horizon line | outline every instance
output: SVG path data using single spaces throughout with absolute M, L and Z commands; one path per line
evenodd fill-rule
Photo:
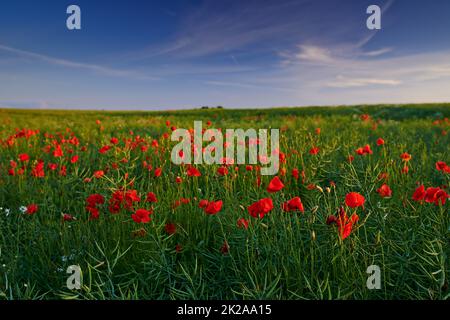
M 29 111 L 69 111 L 92 112 L 169 112 L 192 111 L 225 110 L 241 111 L 248 110 L 259 110 L 282 109 L 316 108 L 326 108 L 349 107 L 385 106 L 395 106 L 399 107 L 404 106 L 426 106 L 441 105 L 450 107 L 450 101 L 444 101 L 442 102 L 413 102 L 391 103 L 371 103 L 349 104 L 335 104 L 313 105 L 282 106 L 243 107 L 243 108 L 234 107 L 216 106 L 211 107 L 209 106 L 202 106 L 194 108 L 160 109 L 145 109 L 141 108 L 131 109 L 117 109 L 95 108 L 50 108 L 17 107 L 0 105 L 0 110 Z

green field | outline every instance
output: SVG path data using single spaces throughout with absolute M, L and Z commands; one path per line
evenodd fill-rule
M 317 107 L 244 110 L 219 109 L 155 112 L 0 110 L 0 299 L 448 299 L 450 241 L 449 186 L 450 142 L 450 104 Z M 250 171 L 243 165 L 229 165 L 227 175 L 218 174 L 219 165 L 198 165 L 201 176 L 188 176 L 186 166 L 175 165 L 169 160 L 173 144 L 170 140 L 171 126 L 191 129 L 195 120 L 211 121 L 211 128 L 280 128 L 280 151 L 285 155 L 278 176 L 285 186 L 281 191 L 270 193 L 266 190 L 273 176 L 260 176 L 255 168 Z M 338 223 L 328 223 L 332 214 L 340 220 L 338 213 L 341 206 L 349 216 L 359 215 L 347 236 L 343 237 Z M 67 267 L 78 264 L 83 274 L 81 290 L 70 290 L 66 285 Z M 248 207 L 264 197 L 273 200 L 273 208 L 262 218 L 251 217 Z M 365 272 L 370 265 L 378 265 L 381 271 L 381 288 L 369 290 L 366 284 L 369 275 Z M 199 206 L 200 200 L 223 201 L 222 207 L 216 214 L 208 214 Z M 351 209 L 345 201 L 349 192 L 357 192 L 366 199 L 363 206 Z M 282 211 L 283 203 L 299 196 L 305 210 Z M 138 209 L 151 211 L 149 223 L 137 223 L 134 218 Z M 414 191 L 421 185 L 430 191 L 420 200 L 413 200 Z M 381 185 L 387 185 L 393 193 L 385 197 L 379 193 Z M 99 194 L 105 200 L 89 204 L 88 196 Z M 372 152 L 360 155 L 355 151 L 367 145 Z M 146 201 L 149 191 L 155 194 L 157 202 Z M 239 218 L 248 221 L 248 229 L 238 222 Z M 37 206 L 37 212 L 24 208 L 32 204 Z M 383 145 L 376 144 L 379 137 L 385 141 Z M 300 176 L 292 175 L 293 169 L 297 169 Z M 317 154 L 311 154 L 311 148 L 317 148 Z

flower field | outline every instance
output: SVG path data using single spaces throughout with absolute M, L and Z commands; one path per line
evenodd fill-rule
M 368 106 L 324 108 L 317 107 L 250 110 L 231 110 L 221 109 L 151 112 L 60 111 L 0 110 L 0 299 L 448 299 L 450 224 L 450 105 L 415 105 L 395 106 Z M 195 120 L 200 120 L 210 128 L 280 128 L 279 171 L 275 176 L 261 176 L 259 165 L 176 165 L 171 162 L 171 132 L 177 128 L 192 128 Z M 82 271 L 81 289 L 72 290 L 67 287 L 67 267 L 78 265 Z M 372 265 L 378 266 L 381 272 L 381 289 L 369 289 L 367 268 Z

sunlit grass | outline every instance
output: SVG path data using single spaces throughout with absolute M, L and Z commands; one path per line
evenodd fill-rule
M 387 106 L 252 110 L 202 110 L 171 112 L 100 112 L 0 110 L 0 274 L 0 299 L 332 299 L 448 299 L 450 221 L 448 203 L 443 206 L 412 201 L 412 194 L 418 185 L 448 187 L 450 177 L 434 168 L 437 161 L 450 162 L 450 122 L 432 123 L 450 115 L 449 105 L 391 107 Z M 241 166 L 237 172 L 231 166 L 229 175 L 222 177 L 216 174 L 217 166 L 198 166 L 202 177 L 186 177 L 185 169 L 170 162 L 170 141 L 161 136 L 171 132 L 165 121 L 178 128 L 191 128 L 194 120 L 211 121 L 214 128 L 283 128 L 279 147 L 287 156 L 286 175 L 280 176 L 286 186 L 279 193 L 267 194 L 266 187 L 272 177 L 261 177 L 261 188 L 256 185 L 257 173 Z M 113 191 L 123 187 L 137 190 L 142 198 L 152 190 L 159 200 L 153 204 L 152 222 L 137 225 L 126 210 L 114 215 L 108 212 L 108 202 Z M 366 199 L 364 209 L 358 208 L 359 221 L 348 238 L 341 240 L 335 227 L 324 222 L 344 204 L 345 195 L 351 191 L 360 192 Z M 271 196 L 275 207 L 262 219 L 251 218 L 246 208 L 258 199 Z M 56 158 L 42 150 L 55 139 L 70 138 L 72 132 L 79 140 L 79 145 L 64 144 L 64 157 Z M 83 287 L 73 292 L 66 287 L 67 266 L 80 265 L 83 271 Z M 103 195 L 107 202 L 100 206 L 100 219 L 90 221 L 85 199 L 94 192 Z M 382 274 L 382 289 L 368 291 L 366 268 L 373 264 L 380 266 Z M 22 175 L 9 176 L 10 159 L 18 162 L 19 153 L 28 153 L 31 159 Z M 223 209 L 215 215 L 207 215 L 197 206 L 200 199 L 223 200 Z M 301 197 L 306 212 L 282 212 L 281 206 L 283 202 L 296 196 Z M 17 138 L 11 147 L 4 143 L 18 128 L 39 129 L 39 134 L 27 138 Z M 149 147 L 147 151 L 126 149 L 123 140 L 141 136 Z M 391 198 L 381 198 L 376 190 L 382 185 L 380 173 L 388 173 L 387 183 L 394 192 Z M 31 167 L 39 158 L 45 161 L 45 178 L 31 177 Z M 107 153 L 99 154 L 98 150 L 109 142 L 112 136 L 122 141 Z M 39 205 L 39 211 L 33 215 L 21 214 L 19 208 L 32 203 Z M 49 162 L 68 167 L 66 177 L 46 168 Z M 404 152 L 412 154 L 408 174 L 401 173 L 404 163 L 399 155 Z M 373 155 L 358 156 L 354 150 L 367 144 L 371 146 Z M 240 217 L 251 220 L 248 230 L 238 228 L 236 222 Z M 293 167 L 305 172 L 305 182 L 290 175 Z M 176 234 L 168 235 L 163 228 L 169 222 L 177 224 Z M 99 179 L 92 178 L 95 170 L 106 170 L 105 176 Z M 182 198 L 191 200 L 173 209 L 174 202 Z M 63 222 L 63 213 L 73 215 L 77 220 Z M 158 167 L 163 168 L 163 174 L 155 179 L 153 170 Z M 158 154 L 150 145 L 153 139 L 159 140 Z M 310 155 L 309 150 L 314 146 L 320 147 L 319 155 Z M 227 254 L 220 252 L 225 240 L 230 248 Z M 70 155 L 79 155 L 78 163 L 70 164 Z M 386 141 L 385 146 L 377 146 L 376 141 L 380 136 Z M 370 121 L 361 121 L 361 114 L 370 114 Z M 143 167 L 143 160 L 152 165 L 151 171 Z M 142 227 L 147 233 L 143 236 L 135 236 Z M 183 183 L 175 184 L 176 176 L 183 177 Z M 348 161 L 349 154 L 355 157 L 353 163 Z M 177 254 L 176 245 L 183 247 Z M 321 127 L 320 136 L 314 132 Z M 321 188 L 308 188 L 312 184 Z

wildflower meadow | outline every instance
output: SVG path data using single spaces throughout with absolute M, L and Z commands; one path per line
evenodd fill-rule
M 241 110 L 217 109 L 151 112 L 0 110 L 0 299 L 390 299 L 448 299 L 450 220 L 449 212 L 450 154 L 450 104 L 318 107 Z M 280 163 L 275 175 L 261 175 L 262 164 L 236 164 L 231 158 L 217 164 L 173 163 L 171 153 L 176 142 L 170 137 L 177 128 L 192 130 L 194 121 L 202 121 L 204 129 L 279 129 L 279 147 L 271 153 Z M 75 266 L 81 275 L 76 287 L 68 285 Z M 211 139 L 193 152 L 206 152 Z M 378 270 L 378 278 L 372 281 L 370 270 Z M 259 144 L 258 140 L 247 139 L 244 145 Z

